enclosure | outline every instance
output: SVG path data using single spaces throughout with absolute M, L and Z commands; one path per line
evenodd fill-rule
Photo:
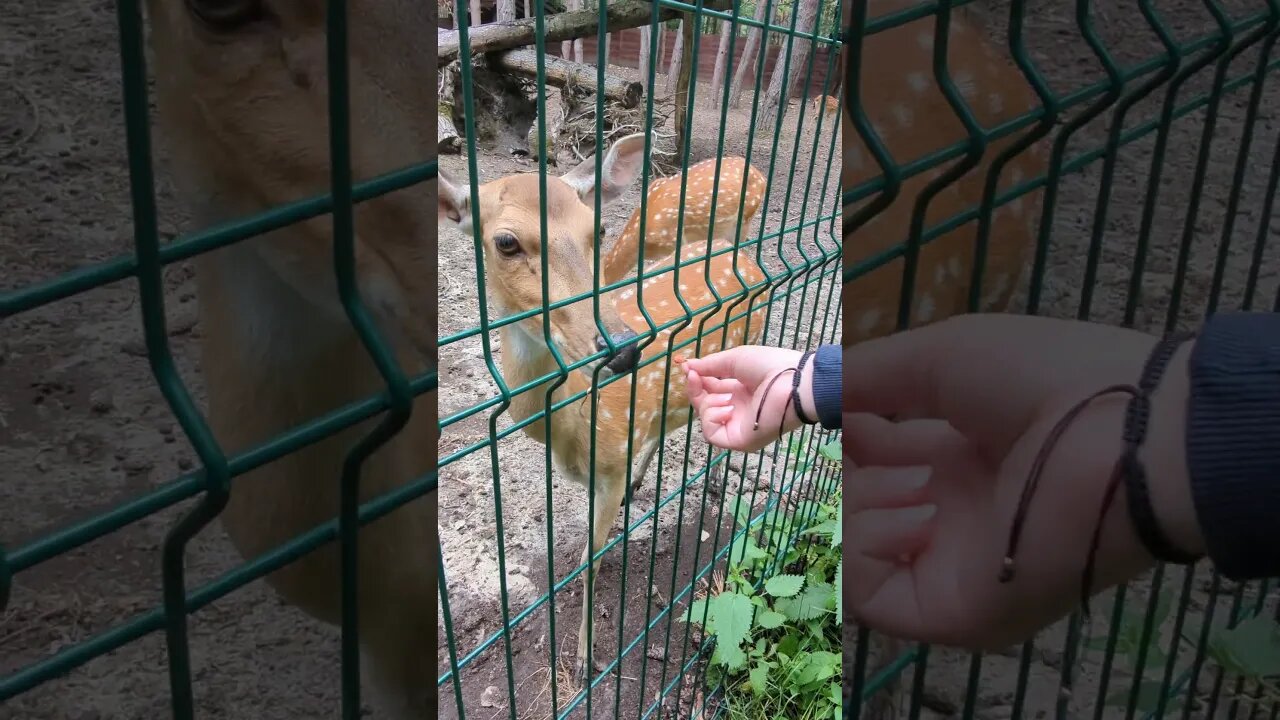
M 927 293 L 943 300 L 929 284 L 948 253 L 962 247 L 964 277 L 952 312 L 989 309 L 988 285 L 1004 276 L 997 253 L 1021 253 L 1011 311 L 1099 321 L 1159 333 L 1194 326 L 1210 312 L 1229 309 L 1275 310 L 1280 302 L 1273 211 L 1278 177 L 1274 68 L 1278 5 L 1270 2 L 938 2 L 873 2 L 854 5 L 847 44 L 854 69 L 844 96 L 861 140 L 866 170 L 856 186 L 846 181 L 844 222 L 846 342 L 920 322 Z M 912 717 L 1276 717 L 1277 607 L 1273 582 L 1230 584 L 1202 564 L 1192 569 L 1162 568 L 1096 600 L 1088 624 L 1078 613 L 1024 645 L 985 656 L 892 643 L 845 623 L 846 716 L 861 717 L 896 711 Z M 881 54 L 887 46 L 920 48 L 926 73 L 944 87 L 933 106 L 953 119 L 931 144 L 892 147 L 895 117 L 874 105 L 876 78 L 896 65 Z M 1008 70 L 999 83 L 972 70 L 976 37 L 954 29 L 966 19 L 980 28 L 998 65 Z M 899 312 L 861 326 L 859 312 L 883 287 L 888 283 Z M 1030 101 L 1025 111 L 998 106 L 1017 86 Z M 908 227 L 904 207 L 916 211 L 928 203 L 928 220 Z M 855 143 L 846 129 L 846 173 Z M 949 190 L 968 180 L 963 200 Z M 1017 171 L 1039 163 L 1038 171 L 1016 178 Z M 1026 217 L 1025 229 L 1010 223 L 1012 217 Z M 888 226 L 896 235 L 878 239 Z
M 514 306 L 514 283 L 489 237 L 440 227 L 441 306 L 456 309 L 441 319 L 440 356 L 442 592 L 438 683 L 441 717 L 710 717 L 727 712 L 726 688 L 742 703 L 747 668 L 735 668 L 721 682 L 722 658 L 741 646 L 752 603 L 778 599 L 776 617 L 822 618 L 814 649 L 829 714 L 839 711 L 837 604 L 838 470 L 831 432 L 810 432 L 751 454 L 712 451 L 691 419 L 668 410 L 689 402 L 674 381 L 682 358 L 721 346 L 728 329 L 705 311 L 722 308 L 738 319 L 753 305 L 767 309 L 745 321 L 762 343 L 803 350 L 836 340 L 840 328 L 838 202 L 840 131 L 837 114 L 817 110 L 810 99 L 838 92 L 838 7 L 832 3 L 613 3 L 554 9 L 539 1 L 505 11 L 529 17 L 507 20 L 460 4 L 440 32 L 441 47 L 458 47 L 461 64 L 442 67 L 441 122 L 459 135 L 455 155 L 441 155 L 441 173 L 456 177 L 476 209 L 498 193 L 470 188 L 516 173 L 546 175 L 541 194 L 520 207 L 530 220 L 524 232 L 542 237 L 542 282 L 530 304 Z M 586 485 L 616 482 L 599 460 L 578 484 L 551 453 L 556 438 L 591 428 L 580 455 L 603 458 L 614 438 L 661 403 L 664 437 L 650 472 L 605 521 L 613 526 L 606 542 L 595 544 L 594 653 L 601 668 L 581 684 L 573 672 L 583 602 L 581 550 L 596 522 Z M 575 167 L 601 178 L 606 148 L 636 132 L 646 136 L 642 170 L 610 203 L 584 191 L 582 200 L 595 220 L 592 277 L 583 278 L 581 293 L 557 290 L 557 219 L 547 199 Z M 632 287 L 650 315 L 632 325 L 644 354 L 638 368 L 620 376 L 601 375 L 594 356 L 576 357 L 561 345 L 550 368 L 512 379 L 532 361 L 518 345 L 558 330 L 554 318 L 524 331 L 511 326 L 577 305 L 602 325 L 604 304 L 623 301 Z M 763 275 L 711 297 L 689 291 L 674 312 L 663 289 L 678 259 L 681 289 L 712 272 L 704 248 L 713 237 L 726 243 L 716 256 L 732 256 L 740 280 L 757 264 Z M 626 250 L 626 272 L 608 278 L 608 253 L 629 237 L 628 216 L 649 239 L 674 229 L 675 248 L 654 256 L 648 240 Z M 707 173 L 734 157 L 744 158 L 762 174 L 763 192 L 753 218 L 738 200 L 746 178 L 738 165 L 709 182 Z M 518 72 L 529 82 L 511 92 L 490 79 L 493 66 L 511 67 L 522 57 L 535 61 Z M 776 690 L 757 710 L 790 718 L 800 705 Z M 697 213 L 710 193 L 730 200 L 712 225 Z M 781 574 L 806 583 L 773 597 L 764 582 Z M 556 387 L 574 382 L 574 374 L 590 374 L 589 388 L 552 398 Z M 662 371 L 657 388 L 630 379 L 650 367 Z M 606 89 L 639 83 L 637 99 Z M 629 459 L 641 457 L 642 442 L 624 442 Z M 623 401 L 595 400 L 613 385 Z M 484 222 L 508 226 L 487 205 Z M 565 27 L 584 38 L 579 56 Z M 550 431 L 535 425 L 552 412 Z M 553 75 L 576 72 L 572 85 Z M 785 548 L 816 558 L 797 561 Z M 523 394 L 534 410 L 518 409 Z
M 195 4 L 127 0 L 117 3 L 10 2 L 0 26 L 0 218 L 2 285 L 0 295 L 0 621 L 0 718 L 279 717 L 358 717 L 363 707 L 353 624 L 321 622 L 285 602 L 259 579 L 315 547 L 352 543 L 354 527 L 409 506 L 423 508 L 436 484 L 434 472 L 402 478 L 396 491 L 366 502 L 348 501 L 324 523 L 262 553 L 239 554 L 219 526 L 228 487 L 253 489 L 245 475 L 340 436 L 359 441 L 377 415 L 403 425 L 406 404 L 434 423 L 434 369 L 415 374 L 389 370 L 385 391 L 330 408 L 236 453 L 221 446 L 208 421 L 210 367 L 196 353 L 216 329 L 198 313 L 194 261 L 239 247 L 259 246 L 270 234 L 316 218 L 334 232 L 326 266 L 336 278 L 352 278 L 352 207 L 426 182 L 435 175 L 434 155 L 406 159 L 398 173 L 352 184 L 347 62 L 346 3 L 313 3 L 327 32 L 332 153 L 336 181 L 330 193 L 304 193 L 215 224 L 201 223 L 174 185 L 172 147 L 152 140 L 157 80 L 205 48 L 196 38 L 160 63 L 153 54 L 158 9 L 189 11 Z M 371 324 L 358 282 L 342 285 L 352 333 L 364 333 L 370 354 L 387 356 L 386 324 Z M 355 480 L 368 457 L 386 438 L 372 435 L 350 447 L 346 462 L 332 463 L 332 487 Z M 240 419 L 248 426 L 267 411 L 266 393 Z M 292 115 L 298 137 L 316 118 Z M 350 583 L 354 565 L 344 561 L 342 572 Z M 223 76 L 206 84 L 217 91 Z

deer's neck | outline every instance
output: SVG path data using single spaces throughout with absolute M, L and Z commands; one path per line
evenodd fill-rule
M 560 368 L 542 338 L 532 336 L 520 322 L 502 326 L 500 333 L 502 343 L 501 356 L 504 379 L 510 389 L 514 389 L 540 378 L 551 376 L 543 385 L 512 397 L 509 411 L 513 418 L 519 421 L 546 410 L 546 385 L 555 381 Z M 588 384 L 575 369 L 553 393 L 552 402 L 558 402 L 585 389 Z M 541 420 L 525 426 L 526 433 L 540 441 L 546 440 Z M 554 413 L 557 420 L 565 415 L 565 410 L 573 411 L 571 406 Z M 508 314 L 507 310 L 499 306 L 500 315 Z

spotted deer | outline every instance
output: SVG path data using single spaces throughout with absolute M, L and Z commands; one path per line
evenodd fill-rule
M 760 205 L 766 184 L 763 174 L 740 157 L 722 157 L 718 191 L 713 195 L 716 159 L 705 160 L 686 169 L 686 205 L 680 207 L 680 176 L 653 181 L 648 194 L 644 249 L 646 278 L 637 277 L 640 208 L 635 210 L 601 262 L 601 286 L 636 278 L 601 296 L 600 320 L 618 351 L 573 371 L 551 397 L 554 404 L 590 389 L 597 370 L 601 379 L 623 376 L 598 388 L 596 425 L 591 425 L 591 394 L 552 413 L 551 452 L 558 472 L 588 487 L 593 432 L 595 436 L 594 534 L 583 551 L 582 562 L 603 548 L 623 502 L 629 465 L 628 440 L 636 447 L 632 485 L 640 485 L 661 440 L 688 420 L 690 411 L 681 371 L 662 358 L 674 346 L 674 362 L 695 356 L 699 327 L 706 323 L 700 353 L 759 341 L 767 304 L 763 295 L 749 302 L 743 298 L 759 294 L 766 277 L 747 251 L 733 251 L 740 201 L 746 226 Z M 545 279 L 550 304 L 593 292 L 596 238 L 593 206 L 597 183 L 593 157 L 568 172 L 546 178 L 547 235 L 541 237 L 539 225 L 539 181 L 537 173 L 507 175 L 478 185 L 478 227 L 473 225 L 469 186 L 440 171 L 440 222 L 481 239 L 489 302 L 503 316 L 543 307 L 542 284 Z M 551 310 L 546 331 L 541 313 L 501 327 L 501 367 L 505 382 L 513 388 L 559 370 L 545 338 L 547 334 L 566 364 L 601 355 L 605 347 L 589 298 Z M 644 136 L 640 133 L 617 140 L 603 157 L 599 188 L 603 205 L 614 201 L 636 179 L 642 167 Z M 594 587 L 583 572 L 583 616 L 578 639 L 575 679 L 582 683 L 597 669 L 587 637 L 592 618 L 586 606 Z M 544 391 L 537 389 L 512 398 L 508 413 L 520 422 L 545 410 Z M 655 340 L 640 351 L 636 343 L 651 332 L 639 306 L 641 299 L 657 329 Z M 545 442 L 544 418 L 523 427 L 527 436 Z M 684 221 L 679 261 L 693 263 L 676 269 L 677 225 L 682 214 Z M 632 371 L 638 369 L 635 407 L 630 406 Z M 687 325 L 667 326 L 686 317 L 680 299 L 693 311 Z M 708 226 L 714 213 L 714 234 L 708 244 Z M 544 255 L 549 269 L 545 278 L 540 269 Z M 713 291 L 725 300 L 716 308 Z
M 860 73 L 860 93 L 852 100 L 864 111 L 895 164 L 903 166 L 967 140 L 966 130 L 944 95 L 933 67 L 937 25 L 933 14 L 863 38 L 861 59 L 851 57 L 846 40 L 844 64 Z M 949 74 L 971 112 L 988 131 L 1036 108 L 1037 98 L 1022 74 L 960 10 L 953 10 L 947 53 Z M 968 311 L 978 223 L 972 220 L 923 244 L 919 252 L 909 325 L 918 326 Z M 1034 243 L 1033 220 L 1038 210 L 1038 195 L 1031 194 L 994 208 L 983 274 L 979 310 L 1006 311 Z M 842 298 L 844 316 L 843 343 L 849 345 L 896 331 L 905 261 L 898 258 L 844 284 Z M 843 238 L 844 267 L 852 268 L 902 244 L 909 238 L 913 209 L 926 186 L 959 159 L 904 179 L 894 201 Z M 1016 134 L 990 142 L 976 167 L 934 197 L 927 207 L 925 230 L 981 203 L 987 174 L 994 159 L 1020 136 Z M 883 174 L 846 105 L 842 114 L 843 157 L 842 186 L 847 192 Z M 1001 192 L 1044 171 L 1047 160 L 1039 144 L 1006 164 L 1000 177 Z M 916 0 L 870 0 L 866 11 L 869 21 L 913 6 Z M 879 693 L 869 712 L 874 717 L 896 717 L 896 697 L 893 691 Z M 881 668 L 902 652 L 901 642 L 883 637 L 878 652 Z M 842 210 L 847 220 L 878 196 L 874 194 Z M 851 0 L 845 0 L 844 17 L 853 17 Z
M 810 102 L 812 112 L 816 114 L 821 112 L 827 115 L 833 115 L 839 111 L 840 103 L 837 97 L 830 95 L 820 95 L 813 98 Z
M 160 126 L 170 160 L 170 172 L 197 227 L 209 226 L 329 191 L 325 2 L 321 0 L 147 0 Z M 208 419 L 222 448 L 231 456 L 383 390 L 385 385 L 342 308 L 333 266 L 331 217 L 324 215 L 197 257 L 195 265 Z M 434 497 L 428 494 L 374 521 L 359 532 L 358 605 L 362 670 L 383 717 L 423 720 L 436 717 L 434 684 L 436 583 Z M 430 159 L 436 153 L 427 122 L 436 112 L 431 76 L 437 54 L 426 30 L 434 24 L 430 6 L 415 0 L 366 0 L 349 17 L 352 166 L 357 181 L 402 168 L 413 158 Z M 435 365 L 436 251 L 427 207 L 432 189 L 420 185 L 386 194 L 358 206 L 355 213 L 355 273 L 362 298 L 404 372 L 413 378 Z M 337 516 L 343 459 L 380 415 L 234 478 L 221 523 L 240 555 L 251 559 Z M 407 427 L 364 462 L 360 488 L 361 503 L 434 471 L 438 438 L 435 392 L 416 397 Z M 336 543 L 329 543 L 268 575 L 266 581 L 285 601 L 324 623 L 341 623 L 341 564 Z

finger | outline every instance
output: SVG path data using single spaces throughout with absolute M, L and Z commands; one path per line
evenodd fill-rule
M 744 384 L 735 378 L 724 378 L 705 376 L 701 376 L 702 384 L 709 392 L 732 394 L 738 392 L 747 393 L 746 388 Z
M 928 484 L 932 474 L 932 468 L 928 466 L 908 467 L 865 467 L 854 469 L 847 473 L 844 491 L 850 512 L 874 509 L 885 509 L 924 505 L 929 499 Z
M 722 378 L 735 376 L 737 364 L 754 349 L 750 346 L 739 346 L 700 357 L 687 359 L 684 364 L 687 370 L 695 371 L 701 375 Z
M 686 368 L 686 393 L 695 410 L 701 411 L 701 406 L 702 400 L 707 391 L 704 385 L 703 378 L 697 373 Z
M 966 438 L 944 420 L 913 420 L 894 422 L 868 413 L 845 413 L 842 422 L 842 453 L 857 466 L 881 466 L 932 465 L 935 459 L 955 448 L 957 444 L 967 442 Z
M 1017 436 L 1017 430 L 1027 426 L 1050 389 L 1038 371 L 1038 362 L 1025 361 L 1008 368 L 1010 355 L 1052 346 L 1053 334 L 1064 330 L 1045 318 L 1031 317 L 1032 322 L 1014 315 L 972 315 L 955 317 L 899 333 L 843 347 L 843 408 L 844 412 L 869 413 L 883 417 L 943 419 L 993 454 L 1002 454 Z
M 932 537 L 933 523 L 938 509 L 933 505 L 918 505 L 910 507 L 863 510 L 851 514 L 848 523 L 848 538 L 846 542 L 857 552 L 867 557 L 887 562 L 909 563 L 911 558 L 923 551 L 928 545 Z
M 728 423 L 732 419 L 735 408 L 731 405 L 722 405 L 724 406 L 711 407 L 703 411 L 700 415 L 701 420 L 705 425 L 718 426 L 722 426 Z

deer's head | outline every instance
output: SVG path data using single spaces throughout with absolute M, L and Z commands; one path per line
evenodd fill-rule
M 178 178 L 202 222 L 221 222 L 329 191 L 330 183 L 326 3 L 322 0 L 147 0 L 161 118 Z M 433 5 L 415 0 L 362 0 L 351 3 L 348 21 L 351 158 L 355 183 L 430 159 L 434 153 L 430 128 L 436 109 Z M 425 353 L 434 346 L 436 252 L 427 208 L 430 188 L 420 183 L 355 206 L 356 277 L 363 300 L 392 335 Z M 323 317 L 345 322 L 334 273 L 332 219 L 326 215 L 239 243 Z
M 549 311 L 549 332 L 544 331 L 542 313 L 523 319 L 512 327 L 529 344 L 545 347 L 547 334 L 566 363 L 574 363 L 608 349 L 602 330 L 608 334 L 618 351 L 612 358 L 605 357 L 602 377 L 630 372 L 639 360 L 635 333 L 622 322 L 608 296 L 599 299 L 600 323 L 596 321 L 593 298 L 596 248 L 603 243 L 595 231 L 594 199 L 596 190 L 595 160 L 592 156 L 564 175 L 546 177 L 547 235 L 541 235 L 539 174 L 533 172 L 506 176 L 478 186 L 479 227 L 474 227 L 469 186 L 440 172 L 438 214 L 441 225 L 452 225 L 480 240 L 484 252 L 486 284 L 492 301 L 506 316 L 543 307 L 544 281 L 548 305 L 577 296 L 587 296 Z M 601 162 L 601 206 L 613 202 L 637 177 L 643 165 L 644 134 L 634 134 L 614 142 Z M 547 272 L 541 268 L 545 257 Z

